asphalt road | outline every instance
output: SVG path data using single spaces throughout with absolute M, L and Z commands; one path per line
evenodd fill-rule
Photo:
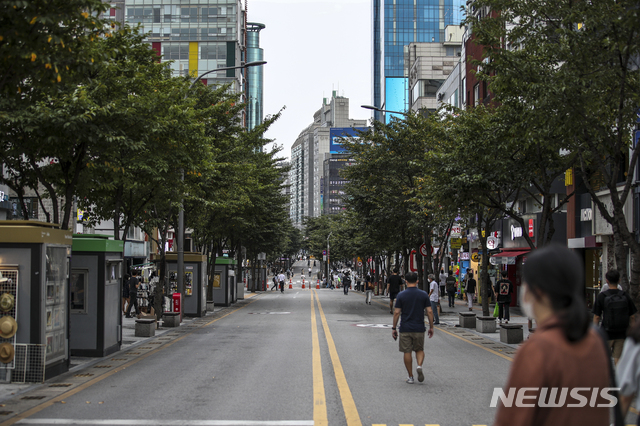
M 505 383 L 511 362 L 506 358 L 439 328 L 432 339 L 426 340 L 425 382 L 412 385 L 405 383 L 406 373 L 397 344 L 391 336 L 388 299 L 376 299 L 372 305 L 365 305 L 363 294 L 354 292 L 344 295 L 342 290 L 315 289 L 315 281 L 312 291 L 296 283 L 284 292 L 270 291 L 254 296 L 249 304 L 186 334 L 174 344 L 160 347 L 138 362 L 96 381 L 77 388 L 61 401 L 41 407 L 16 424 L 157 425 L 412 425 L 491 425 L 496 411 L 489 406 L 493 389 Z M 307 263 L 297 262 L 298 269 Z

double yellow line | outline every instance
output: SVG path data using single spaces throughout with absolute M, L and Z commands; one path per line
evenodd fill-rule
M 317 304 L 331 359 L 335 376 L 341 399 L 346 419 L 346 426 L 361 426 L 362 424 L 342 367 L 326 318 L 316 291 L 313 290 L 311 296 L 311 311 L 312 345 L 313 383 L 314 409 L 314 426 L 328 426 L 326 401 L 321 359 L 314 298 Z

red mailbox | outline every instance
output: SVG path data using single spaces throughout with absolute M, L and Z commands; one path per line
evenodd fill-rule
M 173 293 L 172 302 L 172 312 L 179 312 L 180 314 L 180 321 L 182 321 L 182 311 L 181 307 L 182 303 L 182 295 L 179 293 Z

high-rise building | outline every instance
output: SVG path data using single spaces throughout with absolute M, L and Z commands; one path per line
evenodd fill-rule
M 247 129 L 251 130 L 263 123 L 263 88 L 264 84 L 263 75 L 263 66 L 256 66 L 247 69 L 246 93 L 247 99 Z M 255 23 L 247 23 L 247 62 L 253 62 L 265 60 L 263 50 L 260 46 L 260 31 L 265 28 L 265 24 Z
M 321 108 L 315 112 L 313 122 L 302 131 L 291 148 L 291 163 L 290 180 L 291 190 L 290 217 L 294 225 L 301 227 L 305 217 L 319 217 L 325 209 L 324 161 L 331 156 L 331 151 L 338 152 L 336 141 L 331 139 L 333 128 L 341 128 L 340 135 L 345 134 L 344 128 L 364 128 L 367 124 L 366 120 L 349 119 L 349 99 L 338 95 L 334 90 L 331 99 L 324 99 Z
M 112 6 L 103 16 L 122 23 L 127 23 L 133 26 L 141 23 L 143 32 L 150 33 L 146 39 L 165 61 L 173 60 L 171 67 L 175 75 L 190 76 L 194 79 L 205 72 L 219 68 L 240 66 L 246 59 L 246 10 L 241 0 L 106 0 Z M 241 92 L 245 83 L 245 69 L 236 69 L 211 73 L 202 80 L 205 85 L 219 85 L 232 83 L 232 91 Z
M 404 63 L 409 43 L 443 43 L 445 39 L 445 26 L 458 24 L 462 21 L 464 0 L 373 0 L 373 105 L 384 110 L 404 112 L 409 109 L 409 93 L 407 69 Z M 375 120 L 382 120 L 382 113 L 376 112 L 374 116 Z M 387 122 L 393 114 L 386 114 Z

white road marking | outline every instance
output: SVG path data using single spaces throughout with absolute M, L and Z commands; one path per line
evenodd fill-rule
M 111 425 L 118 426 L 118 425 L 145 426 L 223 426 L 314 426 L 314 420 L 265 421 L 245 420 L 155 420 L 143 419 L 139 420 L 127 419 L 112 419 L 106 420 L 86 419 L 23 419 L 15 424 L 46 425 L 102 425 L 107 426 Z

